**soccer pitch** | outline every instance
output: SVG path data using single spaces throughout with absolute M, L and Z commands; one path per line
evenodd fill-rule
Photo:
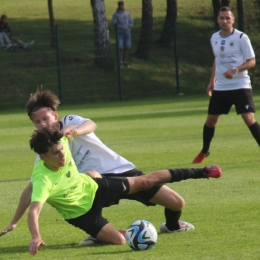
M 259 259 L 259 221 L 260 205 L 259 148 L 240 116 L 233 109 L 228 116 L 223 116 L 217 126 L 211 149 L 211 155 L 205 159 L 202 165 L 217 164 L 221 166 L 223 175 L 220 179 L 190 180 L 168 185 L 183 196 L 186 202 L 181 219 L 192 223 L 195 227 L 195 231 L 162 235 L 159 231 L 159 226 L 164 220 L 164 211 L 162 207 L 146 207 L 137 202 L 124 200 L 119 205 L 104 209 L 103 215 L 119 229 L 126 229 L 134 220 L 145 219 L 153 223 L 158 231 L 158 241 L 153 250 L 134 252 L 129 246 L 99 245 L 88 247 L 81 247 L 77 244 L 87 236 L 84 232 L 66 223 L 55 210 L 46 204 L 43 208 L 40 219 L 40 232 L 47 246 L 40 249 L 37 259 L 96 259 L 117 260 L 127 259 L 177 259 L 181 260 L 194 259 Z M 206 118 L 208 99 L 206 95 L 193 97 L 182 96 L 164 99 L 154 99 L 125 102 L 90 104 L 83 106 L 60 107 L 59 115 L 76 114 L 92 119 L 98 126 L 96 133 L 99 138 L 112 149 L 134 163 L 137 168 L 147 173 L 157 169 L 201 167 L 190 163 L 202 147 L 202 129 Z M 9 224 L 18 203 L 22 191 L 29 181 L 35 156 L 29 147 L 29 139 L 34 128 L 24 111 L 5 111 L 0 117 L 0 161 L 1 165 L 0 188 L 0 231 Z M 31 259 L 27 249 L 30 242 L 30 235 L 27 225 L 27 212 L 16 229 L 0 238 L 0 259 Z M 254 95 L 257 112 L 260 107 L 260 95 Z

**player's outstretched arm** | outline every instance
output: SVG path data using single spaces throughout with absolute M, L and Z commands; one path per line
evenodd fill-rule
M 30 182 L 26 188 L 24 190 L 21 195 L 19 203 L 13 218 L 9 225 L 6 227 L 0 232 L 0 236 L 2 236 L 16 228 L 20 220 L 26 211 L 29 206 L 31 201 L 32 187 L 32 183 Z
M 41 238 L 41 236 L 39 230 L 39 224 L 38 222 L 40 213 L 42 209 L 42 203 L 34 201 L 31 204 L 28 216 L 28 224 L 32 239 L 29 246 L 29 253 L 33 255 L 35 255 L 38 253 L 38 249 L 40 246 L 44 246 L 46 245 L 44 241 Z

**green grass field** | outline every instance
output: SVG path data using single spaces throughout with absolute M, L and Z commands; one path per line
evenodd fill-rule
M 232 108 L 230 115 L 222 117 L 217 127 L 211 148 L 211 154 L 202 165 L 218 164 L 222 167 L 223 177 L 219 179 L 201 180 L 190 180 L 168 185 L 183 196 L 186 201 L 186 206 L 183 211 L 182 219 L 195 224 L 195 230 L 191 232 L 168 234 L 159 234 L 158 242 L 154 248 L 148 251 L 134 252 L 128 246 L 100 245 L 92 247 L 78 247 L 78 242 L 85 238 L 87 234 L 67 224 L 50 206 L 45 205 L 40 220 L 40 229 L 42 238 L 48 245 L 40 249 L 37 259 L 73 259 L 77 260 L 90 259 L 122 260 L 141 259 L 153 259 L 206 260 L 217 259 L 221 260 L 254 259 L 259 259 L 259 222 L 260 204 L 259 199 L 260 193 L 259 186 L 260 182 L 259 173 L 259 148 L 242 120 Z M 60 117 L 70 112 L 94 119 L 98 126 L 97 135 L 111 148 L 131 161 L 135 163 L 137 168 L 147 173 L 157 169 L 184 167 L 192 167 L 191 162 L 201 148 L 202 142 L 202 129 L 206 115 L 208 98 L 204 95 L 196 97 L 183 96 L 165 99 L 152 99 L 135 101 L 107 103 L 81 106 L 60 107 Z M 29 181 L 32 170 L 35 155 L 29 148 L 28 141 L 34 127 L 23 110 L 19 110 L 0 115 L 0 162 L 1 166 L 0 187 L 0 231 L 9 223 L 22 191 Z M 104 210 L 104 216 L 119 229 L 126 229 L 131 222 L 137 219 L 146 219 L 152 222 L 159 232 L 159 226 L 164 220 L 162 206 L 146 207 L 136 202 L 122 201 L 119 206 L 114 206 Z M 30 238 L 25 215 L 17 229 L 0 238 L 0 259 L 6 260 L 11 259 L 32 259 L 27 250 Z M 256 108 L 260 109 L 260 96 L 258 93 L 255 97 Z

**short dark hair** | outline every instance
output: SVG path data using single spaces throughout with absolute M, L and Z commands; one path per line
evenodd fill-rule
M 118 3 L 118 7 L 120 5 L 124 5 L 124 2 L 123 1 L 119 1 Z
M 230 11 L 233 17 L 234 15 L 230 7 L 226 6 L 222 6 L 219 10 L 218 13 L 218 17 L 220 13 L 221 12 Z
M 48 90 L 44 91 L 37 89 L 36 93 L 32 94 L 26 104 L 26 108 L 28 116 L 31 118 L 33 112 L 45 107 L 50 109 L 53 111 L 57 111 L 57 107 L 59 106 L 60 102 L 57 96 L 50 91 Z
M 30 140 L 30 148 L 35 152 L 39 154 L 44 154 L 48 152 L 53 145 L 58 144 L 60 140 L 63 136 L 62 132 L 55 127 L 51 126 L 49 127 L 45 127 L 40 130 L 36 130 L 34 131 Z

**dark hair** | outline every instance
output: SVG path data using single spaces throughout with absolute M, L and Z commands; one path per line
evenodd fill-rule
M 57 111 L 57 108 L 60 103 L 60 102 L 57 96 L 50 91 L 49 90 L 45 91 L 40 91 L 42 90 L 37 89 L 36 93 L 32 94 L 26 104 L 26 108 L 28 116 L 31 118 L 33 112 L 34 112 L 44 107 L 49 108 L 53 111 Z
M 39 154 L 44 154 L 48 152 L 53 145 L 58 144 L 60 140 L 63 136 L 62 132 L 55 127 L 51 126 L 50 127 L 46 127 L 41 129 L 42 130 L 36 130 L 34 131 L 30 140 L 30 148 L 35 152 Z
M 224 12 L 227 11 L 231 12 L 232 16 L 234 16 L 234 15 L 230 7 L 226 6 L 223 6 L 219 9 L 218 14 L 219 16 L 220 12 Z
M 3 14 L 2 13 L 0 20 L 0 25 L 1 27 L 5 25 L 4 24 L 3 22 L 4 18 L 7 18 L 7 15 Z M 5 26 L 8 26 L 8 22 L 7 24 Z

